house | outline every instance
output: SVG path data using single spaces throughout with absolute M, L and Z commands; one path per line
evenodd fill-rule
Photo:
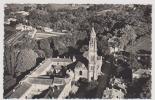
M 120 90 L 122 89 L 119 90 L 114 88 L 108 89 L 110 88 L 106 88 L 106 89 L 103 93 L 103 94 L 102 98 L 105 99 L 120 99 L 124 98 L 125 94 Z
M 127 89 L 126 91 L 127 87 L 125 84 L 124 80 L 122 78 L 118 78 L 114 77 L 112 79 L 111 77 L 109 84 L 110 84 L 110 88 L 108 87 L 104 90 L 102 98 L 107 99 L 120 99 L 124 98 L 124 97 L 127 93 Z

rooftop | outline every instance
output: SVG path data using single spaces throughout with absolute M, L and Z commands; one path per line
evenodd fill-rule
M 103 98 L 109 98 L 107 99 L 115 98 L 119 96 L 119 97 L 124 95 L 124 93 L 120 90 L 112 88 L 112 89 L 107 88 L 104 92 L 103 96 L 105 97 Z
M 51 58 L 49 59 L 53 62 L 72 62 L 72 60 L 68 58 Z
M 34 76 L 38 75 L 39 76 L 41 72 L 43 72 L 48 66 L 49 68 L 50 63 L 51 63 L 50 59 L 49 59 L 45 60 L 45 62 L 41 65 L 40 65 L 35 69 L 37 70 L 33 72 L 32 75 L 36 75 Z
M 65 84 L 65 79 L 63 78 L 54 77 L 53 85 L 54 84 Z
M 20 98 L 31 86 L 31 84 L 24 82 L 22 84 L 18 85 L 15 89 L 14 91 L 13 89 L 13 93 L 8 97 L 11 98 Z
M 142 74 L 146 73 L 147 74 L 151 74 L 151 71 L 146 69 L 138 69 L 138 70 L 133 73 L 136 74 Z
M 34 79 L 32 76 L 30 79 L 29 77 L 29 82 L 33 84 L 37 84 L 46 85 L 51 85 L 53 83 L 53 79 L 48 78 L 44 78 L 40 77 L 42 78 L 38 77 L 34 77 Z

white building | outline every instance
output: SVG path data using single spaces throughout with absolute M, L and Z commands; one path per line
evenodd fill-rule
M 79 80 L 77 79 L 84 77 L 82 78 L 86 78 L 89 80 L 87 81 L 97 80 L 99 75 L 101 74 L 102 58 L 102 56 L 98 56 L 97 53 L 97 47 L 96 34 L 94 29 L 93 27 L 90 35 L 89 48 L 87 55 L 88 65 L 84 64 L 76 63 L 78 64 L 80 64 L 76 66 L 74 70 L 75 72 L 75 80 Z
M 23 11 L 18 11 L 15 13 L 20 14 L 24 16 L 28 16 L 29 14 L 29 12 Z
M 8 25 L 12 22 L 16 22 L 18 20 L 15 18 L 11 18 L 7 19 L 5 22 L 4 20 L 4 24 L 8 24 Z
M 48 33 L 53 32 L 53 29 L 46 27 L 43 28 L 45 32 L 50 32 Z
M 24 31 L 27 30 L 31 30 L 35 29 L 31 26 L 23 25 L 24 24 L 20 24 L 16 25 L 16 30 Z

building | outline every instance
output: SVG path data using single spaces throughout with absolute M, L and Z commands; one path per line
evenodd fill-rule
M 24 16 L 28 16 L 29 14 L 29 12 L 23 11 L 17 11 L 16 14 L 20 14 Z
M 75 72 L 75 77 L 76 79 L 74 80 L 78 80 L 80 78 L 86 78 L 89 80 L 87 81 L 97 80 L 99 75 L 101 74 L 102 58 L 102 56 L 98 56 L 97 51 L 97 45 L 96 34 L 94 29 L 93 27 L 90 35 L 89 48 L 88 53 L 85 53 L 87 57 L 86 59 L 88 60 L 88 65 L 84 64 L 83 64 L 80 62 L 78 62 L 74 70 Z
M 106 89 L 103 94 L 102 98 L 105 99 L 120 99 L 124 98 L 124 94 L 121 90 L 120 88 L 120 90 L 113 88 L 112 89 L 106 88 Z
M 92 28 L 92 29 L 90 37 L 89 45 L 89 49 L 88 53 L 89 51 L 88 55 L 89 53 L 88 58 L 89 63 L 88 66 L 88 79 L 89 81 L 93 80 L 97 80 L 98 76 L 101 72 L 102 61 L 102 57 L 97 55 L 97 45 L 96 34 L 94 28 Z
M 51 76 L 46 75 L 46 73 L 49 69 L 50 68 L 51 68 L 49 63 L 50 61 L 50 59 L 47 59 L 44 63 L 39 66 L 32 72 L 28 75 L 21 81 L 19 83 L 5 98 L 13 98 L 26 99 L 30 99 L 34 97 L 35 95 L 39 95 L 40 94 L 44 91 L 48 89 L 49 87 L 53 88 L 56 87 L 59 89 L 55 91 L 58 91 L 58 93 L 54 93 L 52 97 L 53 98 L 64 98 L 68 96 L 70 91 L 71 91 L 72 87 L 71 83 L 73 79 L 74 75 L 74 73 L 73 72 L 69 70 L 66 73 L 70 76 L 66 78 L 54 77 L 53 79 L 49 77 Z
M 78 62 L 74 56 L 73 57 L 72 59 L 68 58 L 58 58 L 60 57 L 54 58 L 48 58 L 44 61 L 37 67 L 27 75 L 26 75 L 24 79 L 22 79 L 18 85 L 13 90 L 8 97 L 7 95 L 6 98 L 18 98 L 23 99 L 28 98 L 28 99 L 32 98 L 37 95 L 42 94 L 42 92 L 49 89 L 49 87 L 57 87 L 60 89 L 51 89 L 58 92 L 53 92 L 52 98 L 64 98 L 68 96 L 72 89 L 74 85 L 71 83 L 80 79 L 78 78 L 85 78 L 89 80 L 87 81 L 97 80 L 99 75 L 101 74 L 102 58 L 102 57 L 97 55 L 97 49 L 96 34 L 94 30 L 94 28 L 92 28 L 91 35 L 90 34 L 89 49 L 87 55 L 88 64 L 86 65 L 79 61 Z M 74 66 L 72 65 L 74 67 L 74 71 L 69 68 L 67 68 L 65 77 L 60 73 L 62 72 L 63 74 L 64 70 L 60 70 L 67 67 L 67 65 L 70 65 L 74 63 L 76 63 Z M 49 71 L 52 72 L 52 77 L 48 74 L 47 74 Z
M 46 32 L 50 32 L 48 33 L 53 32 L 53 29 L 46 27 L 44 27 L 44 31 Z
M 16 22 L 18 20 L 15 18 L 10 18 L 6 20 L 5 19 L 4 24 L 6 24 L 8 25 L 12 22 Z
M 21 31 L 32 30 L 35 29 L 31 26 L 23 25 L 24 24 L 19 24 L 17 25 L 16 26 L 16 30 Z
M 117 78 L 113 77 L 112 79 L 111 77 L 109 84 L 110 84 L 110 88 L 108 87 L 104 90 L 102 98 L 107 99 L 120 99 L 124 98 L 124 97 L 127 93 L 127 89 L 126 91 L 127 87 L 128 86 L 126 86 L 124 81 L 120 78 Z

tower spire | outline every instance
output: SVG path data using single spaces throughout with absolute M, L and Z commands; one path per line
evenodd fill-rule
M 96 72 L 97 68 L 96 62 L 97 60 L 97 49 L 96 34 L 93 26 L 90 34 L 89 49 L 89 54 L 88 52 L 89 58 L 89 62 L 88 75 L 88 79 L 89 81 L 94 80 L 96 80 L 97 76 Z
M 94 29 L 94 27 L 92 27 L 91 34 L 91 36 L 95 36 L 96 38 L 96 33 Z

